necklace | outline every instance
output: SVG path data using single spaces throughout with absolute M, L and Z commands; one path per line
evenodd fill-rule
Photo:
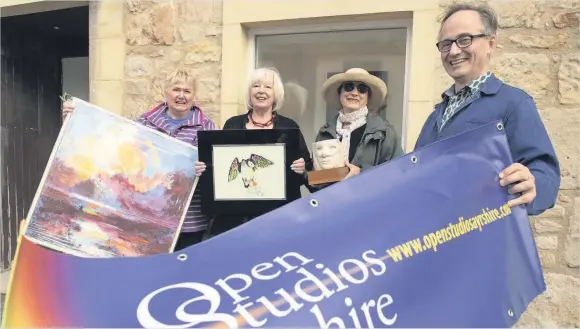
M 276 114 L 277 113 L 273 112 L 272 113 L 271 119 L 264 123 L 256 122 L 253 118 L 253 113 L 251 110 L 248 116 L 250 120 L 254 126 L 264 128 L 268 127 L 273 124 L 273 122 L 276 116 Z

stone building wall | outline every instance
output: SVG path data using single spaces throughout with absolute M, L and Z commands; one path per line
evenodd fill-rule
M 153 105 L 163 101 L 162 81 L 169 72 L 178 67 L 189 68 L 199 79 L 199 87 L 196 100 L 204 111 L 219 125 L 219 114 L 221 63 L 221 33 L 222 11 L 221 1 L 209 0 L 155 0 L 151 1 L 127 0 L 124 12 L 126 47 L 126 55 L 124 68 L 125 76 L 125 94 L 123 115 L 133 118 L 150 109 Z
M 523 89 L 533 96 L 561 161 L 562 183 L 557 206 L 544 214 L 531 219 L 548 287 L 548 291 L 533 302 L 518 324 L 522 327 L 580 327 L 580 241 L 580 52 L 579 18 L 580 1 L 550 1 L 492 0 L 491 3 L 498 12 L 500 20 L 499 48 L 492 60 L 494 72 L 505 81 Z M 126 54 L 124 66 L 124 106 L 122 114 L 129 117 L 135 117 L 163 99 L 160 81 L 171 70 L 180 66 L 192 69 L 199 77 L 198 103 L 219 125 L 220 98 L 222 1 L 204 0 L 126 0 L 123 16 Z M 442 91 L 452 83 L 437 60 L 434 70 L 437 72 L 433 87 L 433 100 L 438 103 Z M 439 60 L 439 54 L 434 48 L 434 54 Z M 444 0 L 441 5 L 450 3 Z
M 523 89 L 533 96 L 554 145 L 561 164 L 561 187 L 556 207 L 539 216 L 531 218 L 548 291 L 534 301 L 517 325 L 523 327 L 580 327 L 580 230 L 580 51 L 580 36 L 579 31 L 580 1 L 546 1 L 494 0 L 489 2 L 499 15 L 498 49 L 492 60 L 494 73 L 506 82 Z M 434 83 L 434 101 L 439 103 L 442 91 L 452 83 L 438 60 L 436 65 L 437 77 Z M 450 2 L 441 2 L 442 7 Z M 441 57 L 436 50 L 434 56 Z

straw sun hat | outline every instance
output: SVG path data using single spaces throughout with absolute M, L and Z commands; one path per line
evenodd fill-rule
M 382 105 L 385 100 L 387 93 L 387 87 L 381 79 L 372 75 L 366 70 L 359 68 L 351 68 L 345 72 L 334 75 L 325 81 L 322 87 L 322 94 L 327 104 L 338 110 L 342 108 L 339 97 L 338 89 L 341 84 L 348 81 L 361 82 L 367 85 L 371 91 L 371 96 L 368 101 L 367 107 L 371 110 L 376 110 Z

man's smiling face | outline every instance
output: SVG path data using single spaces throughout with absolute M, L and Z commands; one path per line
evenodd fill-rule
M 456 43 L 452 43 L 450 48 L 446 51 L 440 51 L 442 63 L 446 71 L 454 80 L 460 84 L 465 85 L 485 72 L 489 68 L 490 56 L 492 50 L 495 45 L 496 40 L 495 36 L 473 37 L 470 45 L 463 48 L 459 47 Z M 449 17 L 442 27 L 440 33 L 439 41 L 448 40 L 454 40 L 463 36 L 469 41 L 469 36 L 477 36 L 485 33 L 485 27 L 478 12 L 471 10 L 461 10 Z M 456 41 L 461 45 L 461 40 Z

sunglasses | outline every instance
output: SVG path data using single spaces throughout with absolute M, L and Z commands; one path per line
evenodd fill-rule
M 369 87 L 367 85 L 363 84 L 356 84 L 353 82 L 347 82 L 342 85 L 342 89 L 347 92 L 350 92 L 354 90 L 355 87 L 355 85 L 359 93 L 365 94 L 369 91 Z

